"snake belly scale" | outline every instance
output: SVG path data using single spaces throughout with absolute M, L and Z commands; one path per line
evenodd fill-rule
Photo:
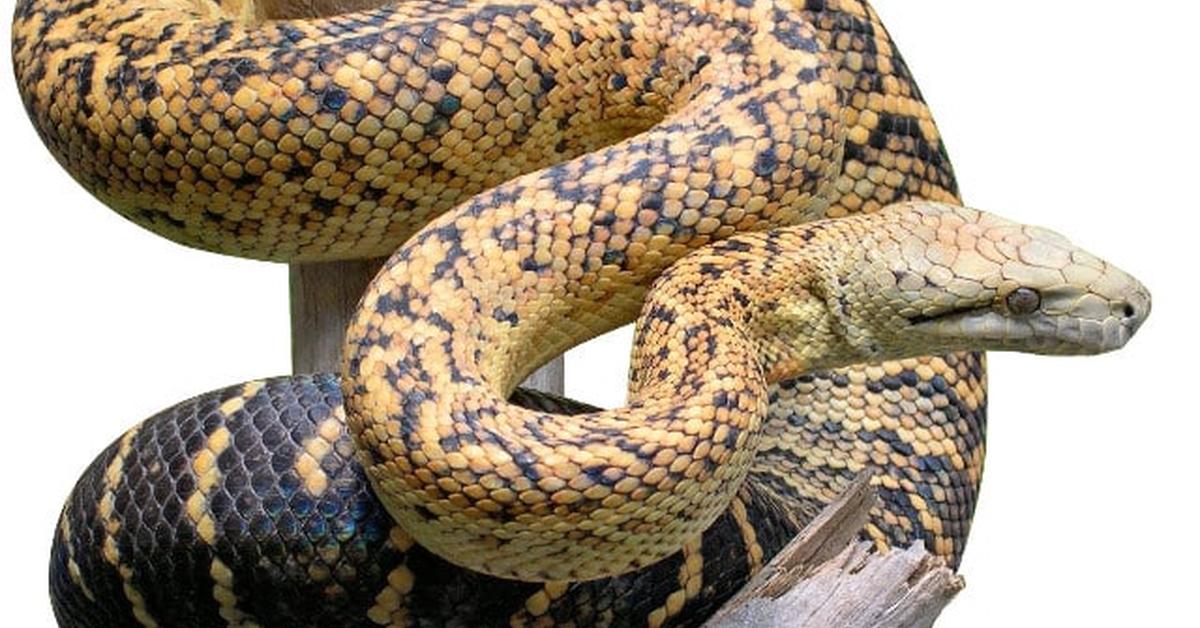
M 13 52 L 26 106 L 51 150 L 85 186 L 129 218 L 185 244 L 259 258 L 299 261 L 388 253 L 432 216 L 517 174 L 598 149 L 663 122 L 668 109 L 704 94 L 695 86 L 721 66 L 678 44 L 674 63 L 648 70 L 637 18 L 647 5 L 611 3 L 616 19 L 606 30 L 590 23 L 564 33 L 573 47 L 579 38 L 606 63 L 553 64 L 527 50 L 524 41 L 540 43 L 549 31 L 511 22 L 523 5 L 498 6 L 463 32 L 449 16 L 481 15 L 475 4 L 409 5 L 399 12 L 373 11 L 325 20 L 270 22 L 259 28 L 207 4 L 21 2 L 17 10 Z M 612 622 L 679 618 L 682 606 L 711 605 L 722 589 L 714 565 L 761 564 L 741 556 L 724 563 L 716 558 L 738 546 L 749 556 L 771 555 L 777 529 L 790 530 L 865 463 L 892 471 L 881 479 L 887 504 L 871 525 L 880 542 L 922 539 L 950 558 L 961 552 L 982 462 L 983 392 L 981 359 L 969 353 L 803 377 L 773 386 L 770 424 L 746 496 L 735 501 L 698 550 L 705 560 L 669 558 L 641 574 L 541 591 L 525 588 L 502 599 L 533 600 L 524 610 L 527 619 L 585 617 L 589 607 Z M 929 113 L 877 17 L 861 2 L 806 2 L 789 6 L 792 41 L 815 43 L 813 84 L 834 80 L 845 131 L 840 172 L 831 170 L 820 200 L 832 216 L 869 210 L 910 197 L 954 200 L 954 179 Z M 169 616 L 170 601 L 148 595 L 157 579 L 129 535 L 140 512 L 109 510 L 99 544 L 126 548 L 124 570 L 88 557 L 97 550 L 79 537 L 105 493 L 77 493 L 55 540 L 61 566 L 56 606 L 78 625 L 90 625 L 87 610 L 101 582 L 117 574 L 115 625 Z M 602 264 L 623 267 L 658 234 L 701 245 L 712 216 L 690 213 L 685 203 L 666 202 L 648 224 L 653 205 L 597 226 L 630 249 L 600 254 Z M 498 24 L 521 36 L 495 48 L 500 55 L 480 104 L 470 90 L 454 94 L 486 66 L 464 67 L 449 40 L 465 50 Z M 212 547 L 185 544 L 198 570 L 185 590 L 210 595 L 225 570 L 211 565 Z M 416 586 L 390 583 L 371 590 L 387 599 L 420 589 L 442 567 L 410 570 Z M 234 577 L 223 598 L 249 598 L 239 553 L 220 561 Z M 881 430 L 868 427 L 843 400 L 850 394 L 882 410 Z M 174 452 L 176 474 L 192 474 L 201 449 L 189 446 Z M 407 106 L 403 125 L 390 128 L 378 95 Z M 705 20 L 747 7 L 717 3 L 693 11 L 701 31 Z M 477 182 L 455 177 L 459 150 L 472 158 L 471 171 L 489 173 Z M 257 544 L 259 537 L 215 526 L 212 539 Z M 194 539 L 199 522 L 188 516 L 161 528 Z M 373 521 L 377 511 L 325 512 L 326 520 Z M 710 238 L 756 225 L 729 214 Z M 288 625 L 328 625 L 331 616 L 312 611 Z M 128 453 L 149 452 L 156 446 L 136 434 L 127 438 Z M 209 417 L 200 432 L 220 445 L 219 419 Z M 614 601 L 641 595 L 636 612 L 612 611 Z M 582 92 L 549 97 L 575 73 Z M 110 489 L 113 498 L 144 483 L 125 478 Z M 344 569 L 337 582 L 376 587 L 378 581 L 351 578 Z M 394 542 L 397 557 L 421 553 L 418 547 Z M 754 178 L 767 168 L 756 153 L 748 166 Z M 272 541 L 301 557 L 311 547 Z M 623 321 L 587 322 L 588 334 Z M 213 497 L 231 474 L 209 479 Z M 669 260 L 660 259 L 643 270 L 648 279 Z M 97 477 L 120 468 L 110 455 Z M 401 75 L 389 67 L 399 59 L 412 62 Z M 337 492 L 325 492 L 327 502 L 344 503 Z M 418 604 L 415 616 L 439 616 Z M 628 319 L 635 307 L 632 295 L 623 308 Z M 831 164 L 837 155 L 814 147 Z M 311 590 L 344 596 L 334 587 Z M 779 215 L 776 225 L 802 217 Z M 371 570 L 354 561 L 356 575 Z

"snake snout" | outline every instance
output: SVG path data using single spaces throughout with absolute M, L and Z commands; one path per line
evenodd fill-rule
M 1133 277 L 1108 263 L 1097 261 L 1094 279 L 1082 281 L 1069 270 L 1066 274 L 1068 281 L 1057 285 L 1040 287 L 1041 304 L 1026 320 L 1035 330 L 1029 335 L 1035 346 L 1028 348 L 1037 353 L 1074 355 L 1104 353 L 1122 348 L 1132 337 L 1150 313 L 1151 300 L 1148 290 Z
M 1129 341 L 1150 314 L 1151 308 L 1151 297 L 1147 288 L 1131 275 L 1109 264 L 1105 264 L 1104 272 L 1099 278 L 1091 283 L 1068 313 L 1072 317 L 1078 318 L 1085 326 L 1098 332 L 1081 339 L 1094 352 L 1101 353 L 1119 349 Z M 1088 301 L 1099 301 L 1100 308 L 1089 307 Z
M 1148 317 L 1151 311 L 1152 302 L 1150 294 L 1146 287 L 1131 277 L 1130 279 L 1134 285 L 1127 296 L 1115 302 L 1113 308 L 1114 314 L 1120 322 L 1120 333 L 1116 342 L 1110 349 L 1116 349 L 1122 347 L 1137 331 Z

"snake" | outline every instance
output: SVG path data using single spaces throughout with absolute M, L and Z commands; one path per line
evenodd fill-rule
M 504 403 L 515 382 L 550 355 L 634 318 L 652 282 L 682 257 L 716 241 L 825 216 L 897 216 L 881 208 L 906 199 L 958 200 L 942 141 L 907 69 L 875 13 L 862 2 L 732 0 L 711 2 L 412 2 L 351 10 L 194 1 L 21 0 L 13 22 L 14 67 L 25 107 L 49 150 L 85 188 L 125 217 L 181 244 L 243 257 L 300 263 L 394 254 L 350 329 L 345 372 L 247 383 L 199 397 L 149 419 L 120 438 L 86 470 L 63 511 L 52 550 L 51 597 L 63 625 L 317 625 L 694 622 L 743 582 L 861 467 L 875 467 L 883 503 L 864 532 L 883 546 L 920 541 L 955 563 L 965 540 L 983 459 L 983 362 L 975 352 L 883 362 L 896 349 L 854 321 L 861 308 L 847 296 L 834 321 L 866 366 L 785 376 L 721 363 L 696 371 L 694 337 L 649 356 L 634 393 L 696 399 L 690 411 L 713 419 L 677 423 L 662 400 L 612 412 L 516 390 L 526 410 Z M 1049 337 L 1097 350 L 1096 331 L 993 322 L 972 334 L 970 349 L 1017 346 L 1020 334 L 1037 336 L 1027 347 L 1050 350 Z M 891 277 L 907 290 L 966 289 L 931 252 L 926 264 Z M 1120 334 L 1104 323 L 1105 349 L 1122 343 L 1149 307 L 1139 286 L 1120 296 Z M 844 225 L 732 243 L 774 253 L 781 239 L 873 233 L 852 217 Z M 688 368 L 705 375 L 733 368 L 706 400 L 675 378 Z M 890 319 L 896 328 L 947 323 L 938 311 Z M 1086 277 L 1111 267 L 1081 252 L 1069 267 Z M 1038 267 L 1069 248 L 1054 238 L 1032 254 Z M 1010 287 L 1015 308 L 1047 294 Z M 734 293 L 717 296 L 722 311 L 746 307 Z M 695 446 L 689 428 L 724 440 Z M 932 342 L 917 353 L 969 348 Z M 671 310 L 661 303 L 653 330 Z M 735 325 L 726 315 L 703 324 Z

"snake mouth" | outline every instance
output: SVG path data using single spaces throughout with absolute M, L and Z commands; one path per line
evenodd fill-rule
M 1063 314 L 1036 313 L 1025 316 L 1015 316 L 1000 312 L 991 307 L 974 307 L 956 309 L 933 315 L 919 315 L 908 318 L 910 331 L 926 337 L 934 344 L 942 344 L 946 350 L 984 350 L 1017 351 L 1049 355 L 1072 355 L 1105 353 L 1123 347 L 1135 333 L 1144 316 L 1108 317 L 1102 320 L 1090 319 Z

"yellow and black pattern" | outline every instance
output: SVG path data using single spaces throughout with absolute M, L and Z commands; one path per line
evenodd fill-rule
M 947 152 L 932 115 L 895 44 L 874 11 L 867 3 L 856 0 L 795 0 L 794 4 L 813 26 L 838 70 L 846 129 L 844 164 L 835 186 L 835 197 L 827 215 L 837 217 L 862 212 L 873 212 L 891 203 L 914 199 L 953 202 L 957 199 L 957 187 Z
M 821 215 L 838 173 L 828 167 L 839 160 L 841 110 L 829 99 L 830 64 L 819 39 L 789 6 L 748 1 L 705 5 L 719 25 L 696 27 L 691 11 L 678 15 L 658 11 L 645 30 L 673 33 L 662 54 L 672 57 L 672 43 L 688 42 L 695 78 L 670 96 L 674 106 L 661 121 L 635 137 L 518 178 L 480 194 L 422 231 L 397 252 L 364 298 L 364 306 L 349 332 L 346 389 L 350 424 L 365 452 L 383 451 L 367 469 L 392 514 L 424 544 L 443 552 L 501 541 L 504 552 L 455 553 L 455 561 L 493 574 L 524 579 L 585 579 L 647 564 L 678 548 L 681 538 L 700 533 L 725 506 L 728 492 L 743 476 L 709 477 L 708 461 L 678 459 L 668 483 L 681 483 L 682 511 L 666 527 L 651 523 L 668 511 L 651 508 L 615 530 L 626 514 L 604 517 L 642 501 L 644 462 L 632 450 L 599 452 L 576 438 L 544 438 L 541 447 L 555 449 L 548 467 L 535 473 L 521 467 L 545 456 L 525 444 L 524 433 L 554 434 L 572 427 L 501 408 L 497 397 L 535 365 L 575 343 L 630 320 L 651 280 L 687 251 L 734 232 L 779 226 Z M 699 421 L 714 417 L 705 395 L 723 390 L 733 405 L 720 430 L 734 439 L 753 426 L 745 422 L 766 404 L 765 397 L 727 383 L 698 395 L 694 410 Z M 478 413 L 520 435 L 491 436 L 500 442 L 478 442 Z M 746 456 L 749 450 L 731 441 L 713 453 L 718 469 L 745 468 L 741 461 L 726 465 L 723 456 Z M 588 464 L 624 480 L 613 493 L 580 472 Z M 635 421 L 663 420 L 675 407 L 641 407 Z M 614 415 L 598 421 L 615 436 L 629 418 Z M 590 508 L 600 509 L 585 521 L 567 521 Z M 537 322 L 554 319 L 551 335 Z M 538 522 L 526 530 L 524 516 Z
M 863 357 L 883 358 L 968 345 L 1046 354 L 1095 354 L 1124 346 L 1150 312 L 1150 294 L 1135 279 L 1054 234 L 962 207 L 916 202 L 839 220 L 736 236 L 679 260 L 652 287 L 638 324 L 631 406 L 608 412 L 525 390 L 489 409 L 463 407 L 457 448 L 444 436 L 442 460 L 432 446 L 416 449 L 408 462 L 418 500 L 399 495 L 429 512 L 510 494 L 500 521 L 535 529 L 541 519 L 559 518 L 543 542 L 555 546 L 555 555 L 528 554 L 528 570 L 545 574 L 582 555 L 619 574 L 572 583 L 507 581 L 439 559 L 446 547 L 420 542 L 421 528 L 393 522 L 368 467 L 360 466 L 344 419 L 341 381 L 330 374 L 247 383 L 198 397 L 137 425 L 94 461 L 66 504 L 53 547 L 51 586 L 59 622 L 69 626 L 158 625 L 695 625 L 736 590 L 822 506 L 835 496 L 846 471 L 875 469 L 885 504 L 873 513 L 866 533 L 888 547 L 922 539 L 947 555 L 959 550 L 956 505 L 971 498 L 956 481 L 971 467 L 961 454 L 956 408 L 978 404 L 953 364 L 929 359 L 902 360 L 854 399 L 885 398 L 860 414 L 845 392 L 805 390 L 824 385 L 801 375 L 794 393 L 776 387 L 771 413 L 739 421 L 740 397 L 761 396 L 768 383 L 789 373 Z M 724 504 L 696 535 L 680 535 L 677 548 L 641 565 L 636 533 L 615 537 L 614 531 L 655 534 L 688 516 L 688 483 Z M 515 564 L 504 553 L 510 540 L 529 545 L 520 530 L 484 540 L 483 563 Z M 398 423 L 376 430 L 413 442 L 424 427 Z M 611 548 L 615 560 L 558 547 L 564 536 L 586 548 Z M 473 456 L 502 446 L 516 452 L 500 465 Z M 591 453 L 606 464 L 573 463 L 572 448 Z M 589 487 L 579 487 L 557 467 L 572 464 Z M 522 498 L 524 491 L 558 488 L 546 501 Z M 613 419 L 647 410 L 659 413 L 618 426 Z M 362 456 L 370 465 L 388 465 L 379 449 Z M 504 418 L 523 415 L 542 422 L 505 426 Z M 816 421 L 788 396 L 806 396 Z M 541 460 L 524 460 L 520 448 L 549 453 Z M 429 399 L 419 390 L 405 400 L 419 405 Z M 583 494 L 572 501 L 555 497 L 573 489 Z M 610 532 L 586 524 L 603 516 Z M 925 393 L 906 398 L 903 384 Z M 852 392 L 862 381 L 836 383 Z
M 723 14 L 737 5 L 590 1 L 415 2 L 316 20 L 242 21 L 215 3 L 96 0 L 27 0 L 17 6 L 13 45 L 18 80 L 29 114 L 55 156 L 92 193 L 130 219 L 180 243 L 237 255 L 273 260 L 302 261 L 386 255 L 436 215 L 505 180 L 611 144 L 654 125 L 675 110 L 697 86 L 696 76 L 711 61 L 704 84 L 742 90 L 724 57 L 744 55 L 752 30 Z M 794 81 L 804 72 L 816 73 L 808 81 L 834 92 L 832 75 L 780 58 L 775 69 Z M 810 36 L 798 20 L 791 35 L 800 43 Z M 794 119 L 790 123 L 822 137 L 825 130 Z M 778 17 L 767 12 L 753 19 L 764 21 Z
M 375 497 L 351 452 L 352 442 L 340 418 L 340 390 L 333 375 L 268 379 L 247 399 L 244 384 L 200 396 L 148 419 L 99 456 L 80 480 L 68 502 L 52 548 L 51 594 L 59 624 L 73 627 L 158 626 L 360 626 L 641 625 L 660 608 L 677 610 L 669 625 L 695 624 L 750 575 L 738 522 L 731 516 L 722 517 L 689 554 L 672 557 L 641 573 L 609 580 L 545 586 L 497 579 L 456 567 L 428 553 L 395 525 Z M 767 552 L 776 551 L 798 530 L 772 498 L 746 487 L 743 506 Z M 336 435 L 320 466 L 329 481 L 323 493 L 312 495 L 295 463 L 306 455 L 305 442 L 328 435 L 330 421 L 337 425 Z M 546 394 L 517 390 L 512 400 L 543 411 L 578 412 L 595 409 Z M 189 512 L 187 501 L 211 470 L 204 516 L 213 522 L 211 532 Z M 231 443 L 208 467 L 207 442 L 227 432 Z M 690 591 L 680 606 L 681 573 L 704 585 Z M 107 560 L 105 539 L 125 557 L 121 568 Z M 118 460 L 124 471 L 110 486 L 110 470 Z
M 491 311 L 529 334 L 489 349 L 513 381 L 545 355 L 632 317 L 647 282 L 687 250 L 741 230 L 785 224 L 822 213 L 841 217 L 913 198 L 955 200 L 956 186 L 944 146 L 907 68 L 871 7 L 854 0 L 796 0 L 789 2 L 413 2 L 333 16 L 350 2 L 319 9 L 322 19 L 264 20 L 312 16 L 256 3 L 21 0 L 16 8 L 13 45 L 16 73 L 26 108 L 50 150 L 91 192 L 132 220 L 187 245 L 256 258 L 303 261 L 386 255 L 435 216 L 520 174 L 549 169 L 492 192 L 489 201 L 514 212 L 476 236 L 517 243 L 523 256 L 512 278 L 558 293 L 545 271 L 573 281 L 578 310 L 549 331 L 538 325 L 562 315 L 562 308 Z M 120 486 L 158 495 L 125 474 L 133 468 L 117 448 L 105 453 L 77 488 L 58 528 L 52 577 L 57 613 L 65 625 L 255 625 L 328 625 L 314 619 L 368 616 L 373 625 L 460 617 L 433 603 L 432 582 L 459 608 L 475 609 L 484 590 L 507 604 L 462 617 L 586 623 L 689 622 L 770 555 L 856 468 L 878 468 L 886 502 L 867 533 L 894 544 L 920 539 L 953 561 L 961 555 L 982 467 L 985 406 L 983 363 L 978 353 L 957 355 L 805 375 L 770 387 L 762 453 L 742 494 L 705 534 L 698 576 L 678 554 L 631 576 L 574 585 L 489 589 L 498 579 L 438 580 L 437 573 L 461 573 L 429 556 L 380 514 L 378 502 L 354 515 L 378 523 L 372 562 L 339 572 L 294 525 L 297 514 L 264 524 L 255 538 L 237 524 L 222 528 L 223 486 L 246 475 L 218 461 L 243 455 L 237 435 L 245 409 L 205 411 L 210 425 L 190 431 L 186 447 L 163 449 L 135 433 L 128 444 L 147 470 L 171 454 L 195 476 L 141 513 Z M 299 430 L 269 475 L 305 499 L 356 505 L 365 486 L 343 434 L 328 438 L 337 423 L 332 381 L 299 379 L 248 395 L 243 387 L 215 394 L 223 404 L 271 397 L 278 427 L 300 418 L 284 412 L 321 398 L 330 411 Z M 264 574 L 259 553 L 220 553 L 238 542 L 269 547 L 281 566 Z M 640 192 L 587 189 L 606 174 L 620 186 L 641 180 Z M 462 261 L 454 246 L 425 270 L 432 276 Z M 155 426 L 197 412 L 185 404 L 146 423 Z M 349 554 L 365 542 L 358 527 L 337 539 Z M 246 443 L 275 442 L 269 420 Z M 102 477 L 116 484 L 106 511 Z M 425 243 L 448 242 L 446 224 Z M 285 606 L 310 613 L 288 622 Z M 181 574 L 164 593 L 164 573 Z M 171 591 L 189 592 L 178 605 Z
M 982 439 L 985 429 L 983 362 L 953 354 L 945 356 L 908 359 L 848 372 L 807 375 L 775 385 L 771 395 L 771 418 L 765 430 L 764 441 L 750 473 L 751 481 L 783 501 L 803 522 L 811 518 L 845 489 L 858 472 L 869 467 L 881 471 L 873 480 L 884 507 L 874 513 L 868 531 L 871 538 L 884 545 L 905 547 L 920 539 L 934 552 L 956 566 L 965 547 L 980 482 L 985 450 Z
M 923 393 L 921 413 L 942 417 L 941 425 L 918 424 L 918 400 L 884 394 L 873 400 L 862 375 L 860 399 L 872 412 L 829 412 L 820 427 L 832 426 L 833 438 L 792 444 L 785 424 L 768 440 L 770 386 L 815 369 L 970 348 L 1054 354 L 1107 352 L 1125 344 L 1149 310 L 1149 296 L 1135 279 L 1072 245 L 1059 235 L 965 208 L 927 202 L 891 205 L 881 211 L 758 233 L 741 233 L 682 258 L 658 277 L 637 319 L 627 406 L 572 418 L 507 405 L 498 393 L 512 385 L 513 365 L 525 363 L 530 308 L 572 313 L 614 306 L 599 299 L 573 301 L 570 288 L 487 291 L 504 266 L 469 245 L 474 216 L 457 214 L 452 227 L 439 222 L 401 248 L 369 288 L 347 336 L 347 363 L 343 381 L 349 422 L 376 493 L 399 523 L 429 550 L 470 569 L 523 580 L 585 580 L 638 570 L 681 548 L 725 511 L 752 466 L 764 467 L 796 486 L 788 494 L 824 490 L 827 503 L 839 487 L 823 467 L 878 468 L 889 506 L 882 521 L 953 555 L 951 535 L 961 532 L 963 489 L 975 486 L 968 444 L 956 431 L 975 427 L 947 415 L 951 399 L 936 389 L 948 390 L 949 364 L 893 373 Z M 430 275 L 425 269 L 452 246 L 455 265 Z M 530 272 L 526 285 L 555 284 L 554 271 Z M 968 382 L 957 401 L 978 408 Z M 877 368 L 881 390 L 890 384 L 886 366 Z M 923 391 L 917 370 L 930 378 Z
M 283 7 L 236 2 L 119 2 L 115 0 L 21 0 L 12 28 L 15 68 L 27 111 L 55 156 L 87 189 L 128 218 L 178 242 L 230 254 L 289 261 L 385 256 L 434 216 L 511 177 L 591 151 L 642 131 L 665 117 L 703 42 L 645 28 L 656 13 L 687 12 L 701 25 L 719 11 L 678 4 L 614 3 L 606 13 L 587 4 L 420 2 L 317 19 L 266 20 Z M 867 5 L 851 0 L 796 1 L 791 5 L 832 55 L 847 111 L 846 159 L 832 215 L 875 209 L 910 196 L 947 201 L 955 192 L 950 166 L 931 116 L 881 24 Z

